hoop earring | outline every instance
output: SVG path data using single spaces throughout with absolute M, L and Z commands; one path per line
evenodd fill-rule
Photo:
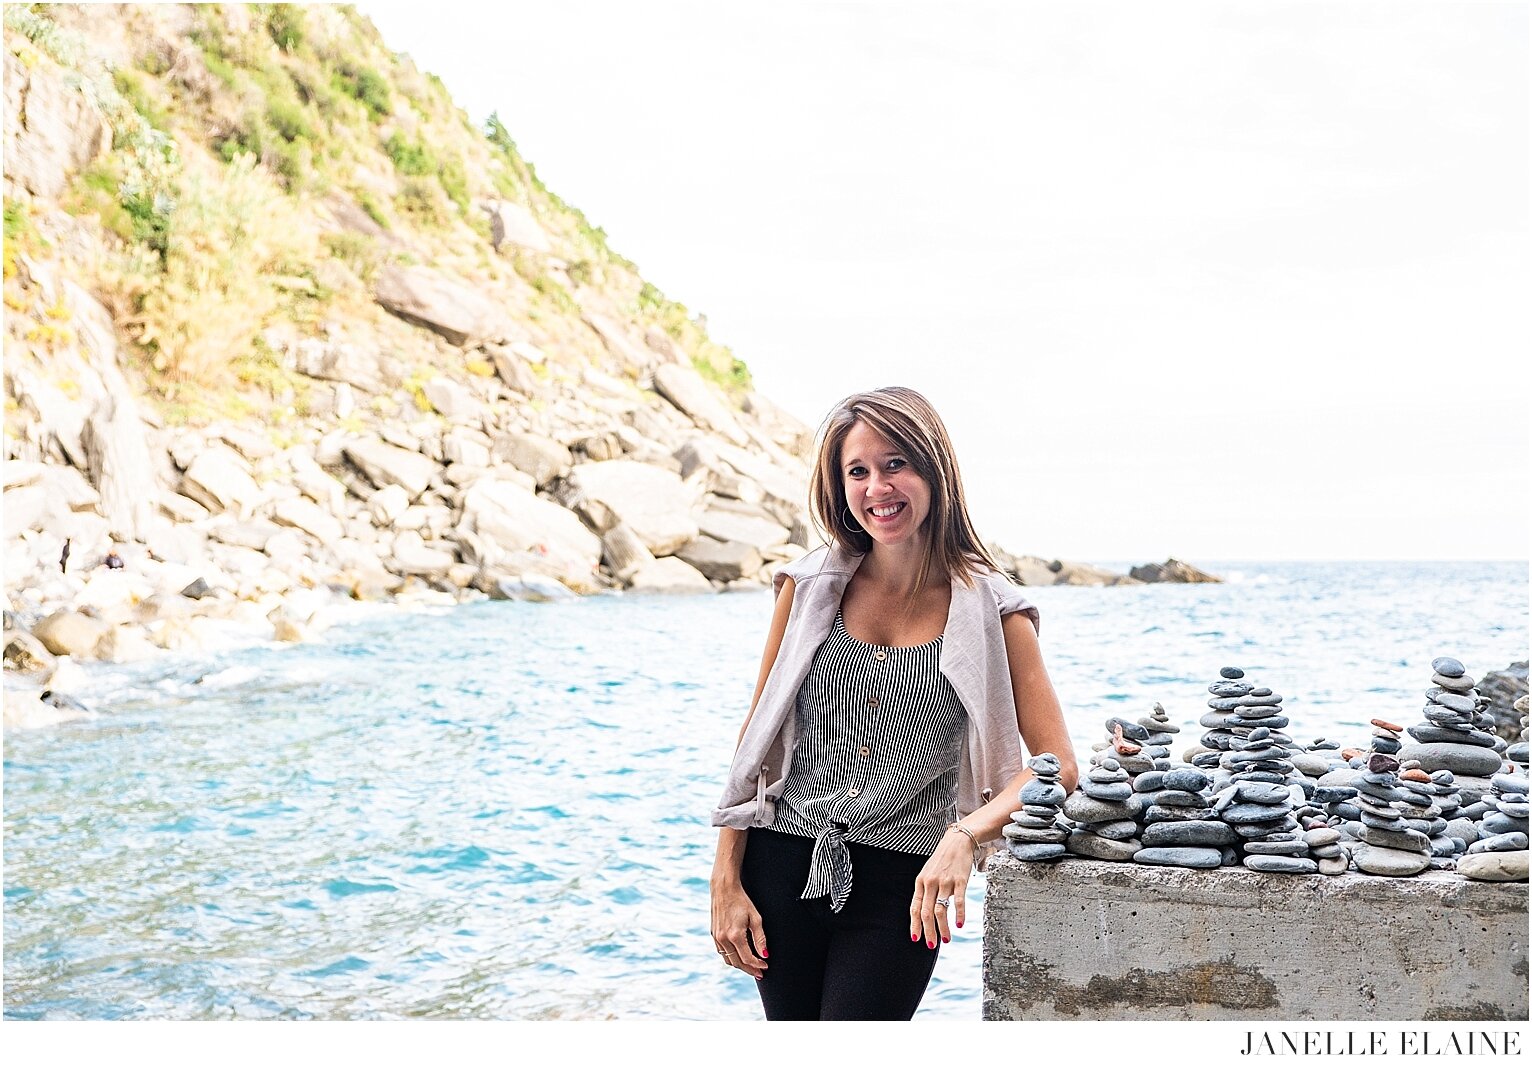
M 845 518 L 845 526 L 850 532 L 857 533 L 865 533 L 865 529 L 856 524 L 853 516 L 848 507 L 843 510 Z

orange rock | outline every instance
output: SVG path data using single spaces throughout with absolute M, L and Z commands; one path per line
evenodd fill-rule
M 1403 727 L 1378 718 L 1370 719 L 1371 725 L 1397 733 L 1401 733 L 1404 729 Z
M 1429 783 L 1431 780 L 1430 775 L 1417 768 L 1402 771 L 1399 775 L 1400 778 L 1406 780 Z
M 1365 756 L 1369 754 L 1370 750 L 1355 748 L 1343 748 L 1340 754 L 1342 759 L 1349 760 L 1361 756 Z

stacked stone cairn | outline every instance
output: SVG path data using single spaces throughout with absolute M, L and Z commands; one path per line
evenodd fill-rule
M 1466 849 L 1466 845 L 1446 833 L 1449 823 L 1439 799 L 1443 795 L 1436 782 L 1420 766 L 1418 761 L 1407 760 L 1400 763 L 1398 778 L 1401 798 L 1396 805 L 1408 828 L 1424 834 L 1428 837 L 1429 867 L 1434 870 L 1452 870 L 1455 866 L 1455 857 Z M 1447 776 L 1451 772 L 1436 772 Z
M 1060 760 L 1053 753 L 1042 753 L 1029 760 L 1027 765 L 1035 777 L 1023 784 L 1019 795 L 1021 810 L 1012 813 L 1011 822 L 1003 828 L 1010 854 L 1019 860 L 1031 862 L 1056 860 L 1066 854 L 1065 842 L 1070 838 L 1070 829 L 1059 821 L 1060 810 L 1066 798 L 1065 790 L 1058 780 L 1061 769 Z
M 1420 873 L 1430 865 L 1431 852 L 1428 835 L 1407 825 L 1403 809 L 1418 810 L 1418 806 L 1401 787 L 1397 774 L 1400 764 L 1396 756 L 1375 751 L 1368 759 L 1367 770 L 1357 780 L 1358 795 L 1356 801 L 1361 817 L 1362 827 L 1358 835 L 1361 842 L 1353 856 L 1356 867 L 1366 873 L 1383 876 L 1402 877 Z
M 1500 772 L 1492 776 L 1488 801 L 1494 809 L 1486 815 L 1481 825 L 1480 838 L 1468 846 L 1467 854 L 1456 863 L 1459 873 L 1476 880 L 1503 881 L 1524 881 L 1528 879 L 1528 777 L 1523 773 Z
M 1468 676 L 1462 663 L 1452 657 L 1440 657 L 1432 661 L 1432 687 L 1426 691 L 1425 721 L 1407 730 L 1416 743 L 1403 746 L 1399 753 L 1400 760 L 1418 760 L 1422 769 L 1428 773 L 1444 769 L 1453 772 L 1456 783 L 1470 805 L 1489 791 L 1488 777 L 1500 771 L 1505 742 L 1493 732 L 1493 723 L 1487 714 L 1488 701 L 1477 694 L 1474 679 Z M 1481 728 L 1486 719 L 1491 729 Z
M 1211 805 L 1212 778 L 1206 769 L 1183 765 L 1141 774 L 1134 785 L 1144 824 L 1141 840 L 1144 848 L 1133 856 L 1134 861 L 1151 865 L 1211 868 L 1237 863 L 1237 854 L 1233 847 L 1240 839 L 1232 828 L 1218 819 Z
M 1110 748 L 1095 753 L 1078 790 L 1064 802 L 1064 815 L 1075 824 L 1065 845 L 1071 854 L 1111 861 L 1130 861 L 1141 847 L 1131 777 Z
M 1253 870 L 1277 873 L 1318 873 L 1318 863 L 1311 857 L 1295 816 L 1294 792 L 1289 780 L 1294 771 L 1286 747 L 1269 726 L 1250 727 L 1223 756 L 1222 765 L 1228 771 L 1231 784 L 1220 791 L 1215 800 L 1215 810 L 1243 841 L 1243 865 Z
M 1440 770 L 1429 774 L 1430 788 L 1440 816 L 1447 823 L 1441 833 L 1432 835 L 1432 846 L 1433 856 L 1440 856 L 1442 846 L 1438 840 L 1441 836 L 1461 843 L 1454 846 L 1453 855 L 1460 856 L 1478 838 L 1479 828 L 1475 821 L 1463 816 L 1463 797 L 1451 771 Z
M 1180 727 L 1171 722 L 1168 714 L 1162 704 L 1156 702 L 1150 714 L 1137 720 L 1137 724 L 1145 728 L 1148 734 L 1140 743 L 1142 747 L 1141 755 L 1152 760 L 1152 770 L 1169 770 L 1172 766 L 1170 746 L 1175 742 L 1175 734 L 1180 732 Z

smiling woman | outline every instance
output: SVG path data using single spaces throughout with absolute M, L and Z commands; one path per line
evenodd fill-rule
M 768 1019 L 909 1019 L 919 1006 L 942 944 L 963 924 L 969 876 L 1007 820 L 1017 791 L 1032 774 L 1023 768 L 1022 748 L 1060 755 L 1066 788 L 1074 788 L 1075 763 L 1064 719 L 1038 650 L 1038 611 L 1001 575 L 971 525 L 951 444 L 941 420 L 920 393 L 893 386 L 847 397 L 825 420 L 811 492 L 815 516 L 830 542 L 777 575 L 777 602 L 754 700 L 713 823 L 722 827 L 712 879 L 712 933 L 723 962 L 756 977 Z

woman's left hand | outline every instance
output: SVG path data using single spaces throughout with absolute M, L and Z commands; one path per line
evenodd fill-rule
M 973 862 L 973 851 L 968 835 L 950 830 L 944 836 L 916 879 L 910 911 L 912 942 L 924 938 L 928 947 L 934 949 L 939 939 L 943 943 L 950 942 L 949 912 L 957 927 L 962 927 L 965 916 L 965 894 Z M 938 900 L 950 900 L 950 906 L 942 906 Z

